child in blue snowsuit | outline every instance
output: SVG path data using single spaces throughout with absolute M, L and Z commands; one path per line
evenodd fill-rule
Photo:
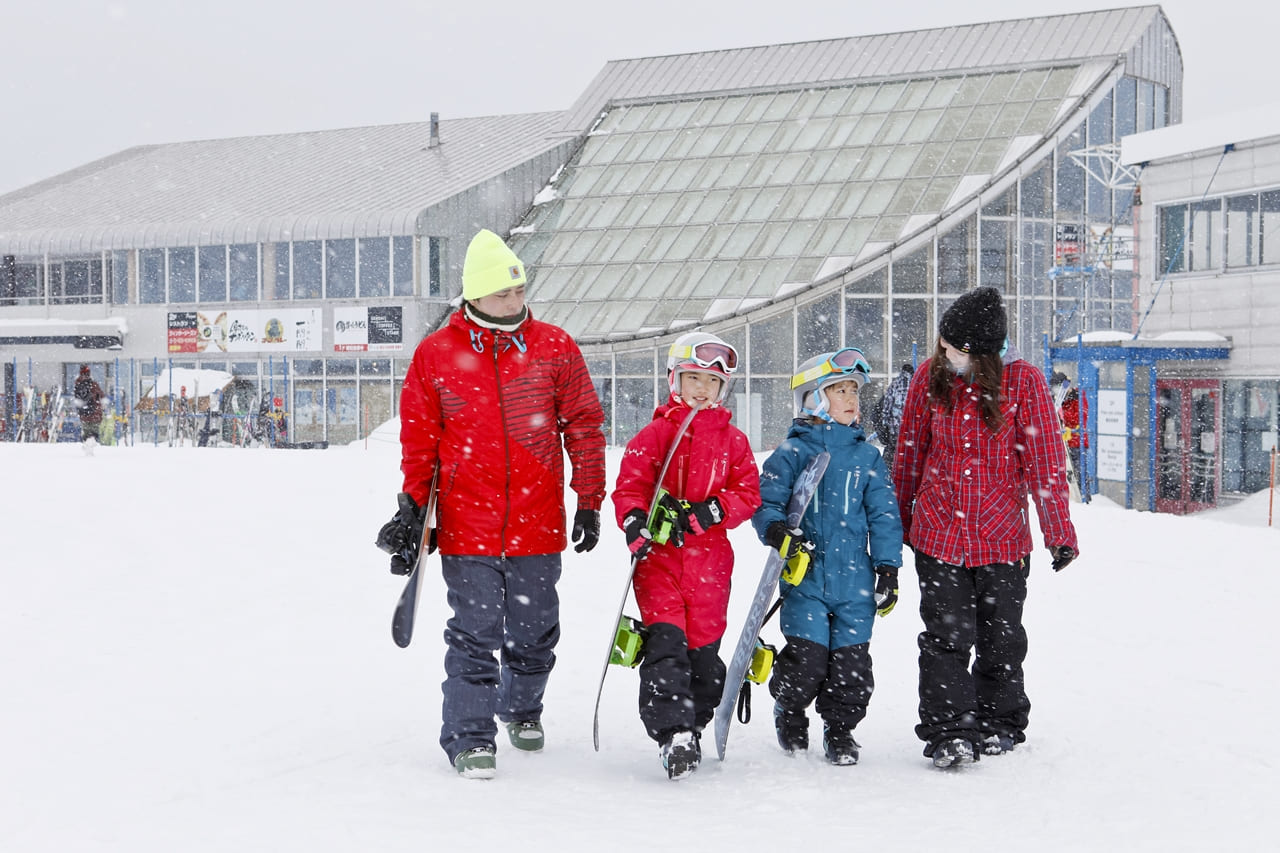
M 761 479 L 762 505 L 751 520 L 761 540 L 790 560 L 802 551 L 811 554 L 811 563 L 796 587 L 782 582 L 781 628 L 787 642 L 775 663 L 768 688 L 775 700 L 775 725 L 780 745 L 788 754 L 808 749 L 808 707 L 813 703 L 824 722 L 824 753 L 834 765 L 856 765 L 859 753 L 853 730 L 864 717 L 874 686 L 869 644 L 875 614 L 886 615 L 897 602 L 897 576 L 902 554 L 902 528 L 895 496 L 880 452 L 868 442 L 860 422 L 859 392 L 871 371 L 860 351 L 851 347 L 811 358 L 792 379 L 797 415 L 786 439 L 764 463 Z M 785 511 L 796 479 L 814 456 L 825 450 L 831 454 L 830 462 L 799 528 L 788 528 Z

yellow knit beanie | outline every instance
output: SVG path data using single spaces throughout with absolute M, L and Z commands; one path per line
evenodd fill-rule
M 526 283 L 524 265 L 511 249 L 493 232 L 483 228 L 471 241 L 466 252 L 463 270 L 463 299 L 474 300 Z

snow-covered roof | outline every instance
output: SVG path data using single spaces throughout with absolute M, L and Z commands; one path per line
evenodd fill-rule
M 1133 333 L 1115 330 L 1097 330 L 1084 333 L 1079 336 L 1083 343 L 1110 343 L 1130 340 Z M 1062 344 L 1076 343 L 1077 337 L 1073 335 L 1067 338 L 1061 339 L 1055 343 Z
M 1211 348 L 1228 350 L 1232 348 L 1232 338 L 1215 332 L 1198 330 L 1176 330 L 1163 332 L 1155 335 L 1133 337 L 1133 333 L 1116 330 L 1104 330 L 1085 333 L 1079 336 L 1079 344 L 1092 348 L 1115 346 L 1131 349 L 1175 348 L 1179 347 L 1196 348 Z M 1077 345 L 1077 336 L 1072 336 L 1053 343 L 1052 348 L 1060 357 L 1067 355 L 1072 347 Z
M 128 332 L 127 320 L 119 315 L 103 319 L 16 318 L 0 318 L 0 337 L 67 337 L 112 335 L 121 336 Z
M 421 212 L 566 143 L 549 135 L 561 122 L 562 112 L 548 112 L 439 121 L 439 144 L 432 144 L 428 122 L 140 146 L 132 148 L 0 197 L 0 252 L 22 255 L 87 252 L 144 247 L 244 243 L 413 234 Z
M 1121 162 L 1126 165 L 1144 164 L 1156 160 L 1223 148 L 1227 145 L 1280 136 L 1280 101 L 1244 110 L 1223 114 L 1124 137 L 1121 142 Z
M 1192 342 L 1201 343 L 1205 342 L 1218 343 L 1230 342 L 1230 338 L 1215 332 L 1194 330 L 1173 330 L 1150 336 L 1146 339 L 1163 343 L 1178 342 Z
M 154 384 L 142 394 L 143 399 L 155 396 L 168 397 L 171 393 L 176 397 L 181 395 L 181 389 L 186 388 L 188 398 L 204 397 L 216 391 L 220 391 L 233 381 L 233 375 L 224 371 L 207 369 L 177 368 L 163 369 L 158 375 Z

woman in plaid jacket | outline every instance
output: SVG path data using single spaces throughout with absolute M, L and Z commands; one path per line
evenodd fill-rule
M 905 406 L 893 472 L 906 543 L 913 548 L 921 596 L 919 737 L 926 743 L 924 754 L 939 768 L 978 760 L 979 754 L 998 755 L 1024 741 L 1030 705 L 1024 690 L 1022 665 L 1028 647 L 1021 617 L 1033 540 L 1027 517 L 1027 494 L 1035 501 L 1040 528 L 1057 572 L 1078 554 L 1077 535 L 1070 519 L 1065 454 L 1045 376 L 1008 347 L 1006 313 L 997 289 L 983 287 L 962 295 L 944 314 L 934 355 L 913 378 Z

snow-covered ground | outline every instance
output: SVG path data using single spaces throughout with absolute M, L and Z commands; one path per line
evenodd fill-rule
M 756 719 L 733 728 L 726 761 L 710 756 L 692 780 L 670 783 L 637 718 L 635 672 L 612 667 L 605 689 L 600 753 L 592 750 L 590 711 L 626 563 L 623 537 L 610 523 L 593 554 L 565 554 L 562 643 L 547 698 L 548 747 L 540 755 L 499 748 L 499 778 L 484 783 L 458 779 L 437 745 L 445 600 L 437 571 L 429 572 L 415 642 L 405 651 L 392 645 L 389 618 L 402 585 L 372 543 L 398 492 L 398 445 L 384 431 L 369 443 L 321 451 L 107 447 L 86 458 L 78 445 L 0 445 L 0 851 L 372 851 L 689 849 L 702 853 L 810 849 L 896 851 L 1254 850 L 1280 847 L 1275 614 L 1280 597 L 1280 530 L 1268 528 L 1265 492 L 1227 510 L 1183 518 L 1125 511 L 1103 500 L 1075 509 L 1084 555 L 1058 576 L 1036 552 L 1026 616 L 1031 641 L 1027 677 L 1033 708 L 1028 742 L 1014 753 L 953 772 L 932 770 L 914 737 L 917 615 L 912 571 L 904 571 L 903 603 L 878 625 L 872 647 L 878 689 L 859 732 L 862 762 L 834 769 L 817 754 L 788 759 L 776 749 L 765 691 L 756 689 Z M 732 534 L 739 559 L 727 647 L 731 647 L 766 553 L 745 527 Z M 620 452 L 609 451 L 611 482 Z

